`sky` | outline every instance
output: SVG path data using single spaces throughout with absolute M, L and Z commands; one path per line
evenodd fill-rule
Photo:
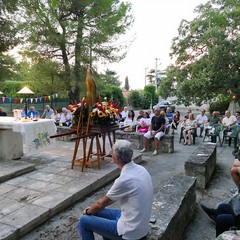
M 126 40 L 135 39 L 131 44 L 128 49 L 127 55 L 125 59 L 118 63 L 104 65 L 104 67 L 117 72 L 120 81 L 122 81 L 122 86 L 124 86 L 126 76 L 128 76 L 130 88 L 133 89 L 143 89 L 145 85 L 145 73 L 147 73 L 149 69 L 155 69 L 157 63 L 157 69 L 161 71 L 165 69 L 172 62 L 169 56 L 172 39 L 178 35 L 178 28 L 180 25 L 182 19 L 191 20 L 196 16 L 194 12 L 195 7 L 199 5 L 207 2 L 207 0 L 147 0 L 149 1 L 141 0 L 127 0 L 132 3 L 133 14 L 135 18 L 134 24 L 125 36 L 123 36 L 120 40 Z

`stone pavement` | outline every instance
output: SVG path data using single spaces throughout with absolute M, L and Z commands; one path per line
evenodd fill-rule
M 50 151 L 46 151 L 42 152 L 37 155 L 23 158 L 19 161 L 11 161 L 8 169 L 6 162 L 0 161 L 0 179 L 5 180 L 0 185 L 0 239 L 18 239 L 54 215 L 100 187 L 113 180 L 119 173 L 118 168 L 107 159 L 100 170 L 93 168 L 88 168 L 82 173 L 79 166 L 75 166 L 71 171 L 71 161 L 74 145 L 73 143 L 58 141 L 58 147 Z M 155 194 L 157 195 L 159 185 L 164 185 L 170 176 L 184 174 L 184 163 L 191 153 L 196 149 L 197 145 L 203 139 L 197 138 L 196 145 L 188 146 L 184 146 L 178 143 L 178 138 L 175 133 L 175 153 L 171 154 L 166 153 L 151 157 L 150 151 L 142 156 L 138 151 L 134 152 L 135 162 L 141 162 L 148 170 L 153 178 L 153 184 L 155 188 Z M 233 157 L 231 154 L 232 149 L 225 144 L 222 148 L 218 147 L 218 160 L 220 168 L 220 174 L 225 182 L 223 185 L 221 180 L 217 186 L 211 190 L 215 195 L 209 197 L 214 199 L 216 203 L 224 199 L 229 193 L 229 186 L 234 187 L 229 176 L 229 165 L 231 165 Z M 204 192 L 197 192 L 197 201 L 205 202 L 209 199 Z M 25 171 L 28 172 L 20 176 L 17 176 Z M 204 239 L 202 238 L 188 238 L 191 239 Z M 214 205 L 214 201 L 210 203 Z
M 88 168 L 83 172 L 80 171 L 80 166 L 74 166 L 74 170 L 71 169 L 71 160 L 74 148 L 74 143 L 58 141 L 57 146 L 51 150 L 41 152 L 37 155 L 28 157 L 24 157 L 20 160 L 6 161 L 0 161 L 0 223 L 0 239 L 18 239 L 54 215 L 100 187 L 116 178 L 119 174 L 119 170 L 115 164 L 110 163 L 111 159 L 106 158 L 101 169 L 92 168 Z M 134 161 L 138 163 L 142 160 L 142 155 L 134 151 Z M 82 152 L 80 148 L 79 158 Z M 107 149 L 111 150 L 108 144 Z

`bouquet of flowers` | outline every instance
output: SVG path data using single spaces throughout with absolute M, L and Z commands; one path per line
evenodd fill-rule
M 115 119 L 118 115 L 119 113 L 119 109 L 117 108 L 118 104 L 116 103 L 114 104 L 111 102 L 110 101 L 102 102 L 99 100 L 98 102 L 94 104 L 92 111 L 90 113 L 90 118 L 94 125 L 107 125 L 113 123 L 115 123 Z
M 87 122 L 88 118 L 88 113 L 86 100 L 84 99 L 79 103 L 71 105 L 68 106 L 68 111 L 69 109 L 72 115 L 72 124 L 75 125 L 78 123 L 79 118 L 81 111 L 82 113 L 82 122 Z

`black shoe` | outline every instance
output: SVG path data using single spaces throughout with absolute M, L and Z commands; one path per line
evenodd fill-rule
M 216 220 L 216 216 L 217 218 L 218 213 L 217 209 L 208 208 L 205 206 L 201 204 L 200 205 L 201 207 L 208 216 L 215 222 Z

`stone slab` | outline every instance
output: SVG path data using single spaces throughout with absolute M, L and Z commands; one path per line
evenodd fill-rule
M 24 174 L 33 171 L 35 168 L 35 164 L 27 163 L 23 161 L 15 160 L 10 160 L 6 161 L 0 161 L 0 183 Z
M 185 230 L 189 223 L 193 218 L 195 213 L 196 207 L 196 178 L 185 176 L 172 176 L 168 182 L 168 184 L 163 186 L 158 193 L 154 195 L 154 198 L 152 214 L 156 219 L 156 224 L 150 224 L 151 229 L 148 235 L 147 240 L 177 240 L 182 239 Z
M 185 163 L 184 167 L 185 169 L 185 175 L 190 176 L 196 177 L 197 179 L 197 188 L 201 188 L 204 189 L 209 182 L 214 171 L 216 167 L 216 163 L 217 147 L 215 143 L 201 143 L 197 148 L 190 156 Z

